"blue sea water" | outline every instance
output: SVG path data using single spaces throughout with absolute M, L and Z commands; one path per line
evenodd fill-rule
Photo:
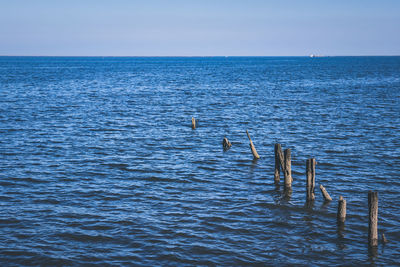
M 107 265 L 183 266 L 188 265 L 397 265 L 400 258 L 400 209 L 399 205 L 400 175 L 400 57 L 203 57 L 184 58 L 42 57 L 0 57 L 0 262 L 2 266 L 29 265 L 73 266 L 90 264 Z M 283 181 L 274 185 L 274 143 L 281 143 L 283 148 L 291 148 L 293 184 L 291 195 L 284 194 Z M 389 242 L 385 245 L 380 242 L 376 252 L 368 249 L 368 190 L 377 190 L 379 195 L 379 235 L 384 232 Z M 316 157 L 316 200 L 312 206 L 305 206 L 305 161 L 312 157 Z M 347 200 L 347 217 L 344 227 L 339 227 L 335 221 L 339 196 Z M 255 162 L 250 152 L 247 129 L 261 158 Z M 318 188 L 321 183 L 334 200 L 326 205 Z M 225 136 L 233 143 L 232 148 L 224 153 L 221 142 Z M 197 129 L 191 130 L 191 116 L 199 120 Z

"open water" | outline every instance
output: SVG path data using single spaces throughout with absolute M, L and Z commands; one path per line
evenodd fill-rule
M 32 57 L 0 57 L 0 262 L 2 266 L 29 265 L 73 266 L 90 264 L 109 265 L 181 266 L 190 265 L 397 265 L 400 261 L 400 57 L 336 57 L 316 58 L 294 57 L 140 58 Z M 292 151 L 293 190 L 291 196 L 283 193 L 283 178 L 278 186 L 274 184 L 274 145 L 278 142 Z M 384 245 L 380 242 L 376 251 L 368 250 L 368 190 L 379 191 L 379 235 L 384 232 L 389 242 Z M 316 201 L 311 207 L 305 206 L 305 160 L 311 157 L 316 157 Z M 341 194 L 347 201 L 347 217 L 344 228 L 336 224 L 337 202 Z M 261 159 L 253 162 L 245 130 L 248 130 Z M 322 183 L 333 198 L 332 203 L 324 204 L 319 188 Z M 224 153 L 221 142 L 225 136 L 233 143 L 232 148 Z M 191 130 L 191 116 L 198 118 L 198 129 Z

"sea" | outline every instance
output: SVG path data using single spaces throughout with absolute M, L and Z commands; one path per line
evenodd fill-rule
M 339 265 L 396 266 L 400 262 L 400 57 L 43 57 L 0 57 L 0 266 L 253 266 L 335 266 Z M 274 146 L 277 142 L 285 149 L 291 149 L 292 190 L 285 190 L 282 172 L 280 182 L 274 182 L 275 155 Z M 368 194 L 370 190 L 378 192 L 378 247 L 368 247 Z M 310 158 L 316 158 L 315 185 L 315 202 L 306 202 L 306 161 Z M 347 216 L 344 224 L 337 224 L 338 199 L 341 195 L 347 202 Z M 261 159 L 253 160 L 246 129 Z M 319 189 L 321 184 L 334 200 L 325 202 Z M 223 150 L 222 142 L 225 137 L 233 144 L 229 150 Z M 192 116 L 196 119 L 196 130 L 191 127 Z M 386 235 L 387 243 L 382 242 L 381 233 Z

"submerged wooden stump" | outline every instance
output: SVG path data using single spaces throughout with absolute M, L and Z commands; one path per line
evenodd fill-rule
M 346 218 L 346 200 L 341 196 L 340 196 L 338 204 L 337 220 L 339 224 L 344 223 Z
M 368 196 L 369 217 L 369 223 L 368 240 L 369 246 L 372 247 L 378 246 L 378 192 L 369 191 Z
M 253 155 L 254 159 L 259 159 L 260 157 L 257 152 L 253 143 L 248 132 L 248 130 L 246 130 L 246 133 L 250 142 L 250 145 L 251 151 Z
M 196 120 L 193 116 L 192 119 L 192 129 L 196 129 Z
M 291 166 L 291 149 L 288 149 L 284 150 L 284 179 L 285 187 L 291 187 L 292 183 Z
M 323 186 L 324 185 L 320 185 L 320 189 L 325 201 L 332 201 L 332 199 L 326 190 Z
M 314 201 L 315 199 L 315 168 L 316 162 L 315 158 L 311 158 L 306 160 L 306 201 Z
M 223 149 L 225 150 L 229 150 L 232 145 L 230 141 L 225 137 L 222 142 Z
M 275 159 L 275 167 L 274 180 L 276 183 L 280 181 L 280 172 L 281 168 L 284 169 L 284 165 L 283 156 L 281 145 L 277 143 L 274 147 Z

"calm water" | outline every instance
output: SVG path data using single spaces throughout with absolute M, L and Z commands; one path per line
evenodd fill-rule
M 397 265 L 400 258 L 400 202 L 400 57 L 261 58 L 91 58 L 0 57 L 0 265 L 81 265 L 89 263 L 103 265 L 248 265 L 253 264 L 276 265 L 284 264 L 317 265 L 360 264 Z M 280 188 L 273 184 L 275 142 L 292 149 L 293 192 L 290 196 L 284 195 L 282 180 Z M 367 245 L 368 215 L 367 190 L 377 190 L 379 194 L 379 233 L 384 232 L 389 241 L 372 254 Z M 316 201 L 312 207 L 305 208 L 305 160 L 311 157 L 317 158 Z M 347 201 L 347 219 L 343 230 L 336 225 L 337 200 L 341 194 Z M 247 128 L 262 159 L 253 162 L 246 133 Z M 334 200 L 325 206 L 318 185 L 323 184 Z M 234 145 L 224 153 L 221 143 L 225 135 Z M 198 119 L 198 129 L 192 130 L 190 126 L 192 115 Z

